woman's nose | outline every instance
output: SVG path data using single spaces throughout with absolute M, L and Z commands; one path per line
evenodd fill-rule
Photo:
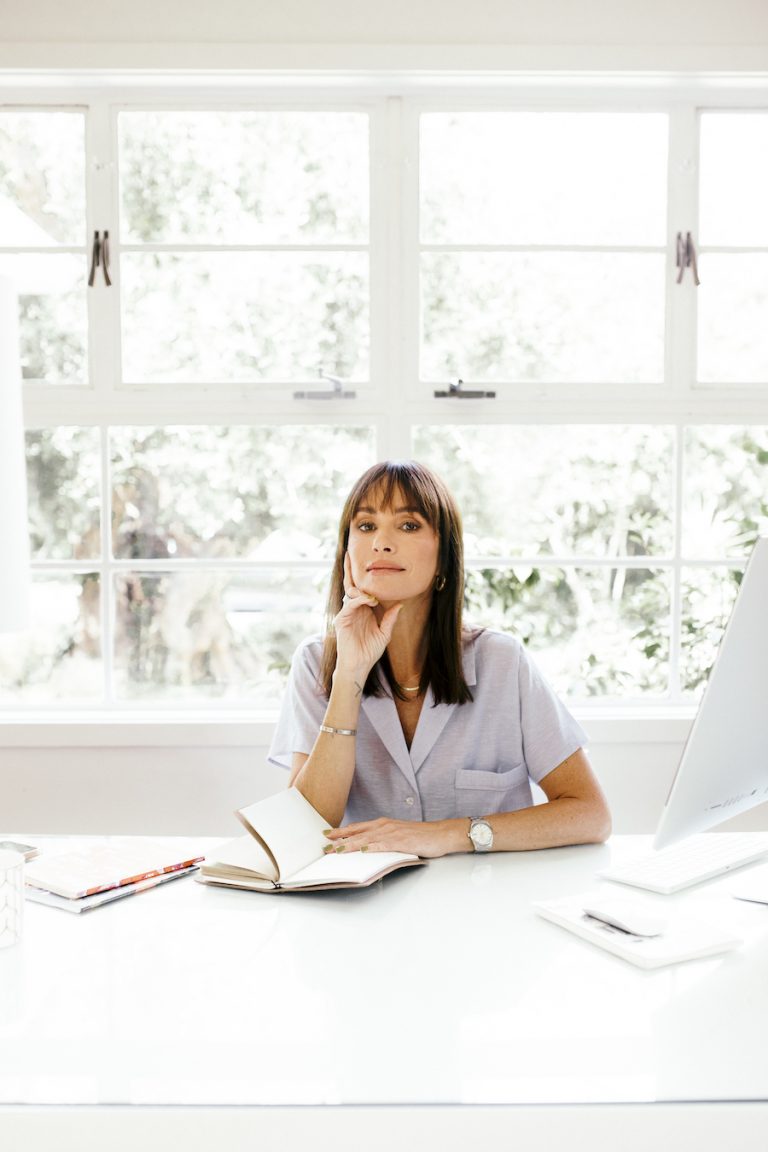
M 391 552 L 393 549 L 393 542 L 391 536 L 384 530 L 379 530 L 374 537 L 373 546 L 375 551 L 384 551 Z

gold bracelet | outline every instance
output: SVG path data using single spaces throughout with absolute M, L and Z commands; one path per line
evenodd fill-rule
M 355 736 L 358 731 L 355 729 L 347 729 L 332 727 L 322 724 L 320 726 L 320 731 L 334 735 Z

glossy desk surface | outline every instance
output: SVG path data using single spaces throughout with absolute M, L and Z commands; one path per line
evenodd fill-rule
M 532 853 L 449 857 L 389 877 L 369 890 L 271 896 L 203 886 L 188 877 L 78 916 L 27 902 L 23 946 L 0 951 L 0 1105 L 261 1105 L 510 1104 L 768 1100 L 768 907 L 731 898 L 732 875 L 671 898 L 641 894 L 668 914 L 676 908 L 734 929 L 746 943 L 731 953 L 645 973 L 535 916 L 530 903 L 595 887 L 637 896 L 637 892 L 594 879 L 596 870 L 650 842 L 646 837 L 615 837 L 609 844 Z

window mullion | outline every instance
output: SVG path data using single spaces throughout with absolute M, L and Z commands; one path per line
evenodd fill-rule
M 671 401 L 689 398 L 696 384 L 696 288 L 690 274 L 684 276 L 681 283 L 677 285 L 676 252 L 676 233 L 691 231 L 696 239 L 698 224 L 698 121 L 696 109 L 690 104 L 671 109 L 670 124 L 668 180 L 668 215 L 666 329 L 665 375 L 667 395 Z
M 114 681 L 115 627 L 115 593 L 112 557 L 112 496 L 110 450 L 110 428 L 105 425 L 100 428 L 100 474 L 102 495 L 101 540 L 101 627 L 102 661 L 104 672 L 104 699 L 108 708 L 115 705 Z
M 89 107 L 86 138 L 88 246 L 92 245 L 95 232 L 109 231 L 111 253 L 110 276 L 113 285 L 107 287 L 103 274 L 103 266 L 98 269 L 93 287 L 88 289 L 89 346 L 90 390 L 100 405 L 106 405 L 118 382 L 120 317 L 119 312 L 119 262 L 117 256 L 116 165 L 108 104 L 104 101 L 94 101 Z
M 682 573 L 681 568 L 682 532 L 683 478 L 685 428 L 679 424 L 675 427 L 675 451 L 673 481 L 672 505 L 674 561 L 671 576 L 671 583 L 669 673 L 669 687 L 671 703 L 681 703 L 681 679 L 680 672 L 682 645 Z
M 404 411 L 406 394 L 404 352 L 402 336 L 407 310 L 401 289 L 403 277 L 403 228 L 401 194 L 403 165 L 402 152 L 402 100 L 392 95 L 381 104 L 371 122 L 371 302 L 372 376 L 376 406 L 378 410 L 376 454 L 378 459 L 409 456 L 410 435 Z
M 403 380 L 406 388 L 410 422 L 415 419 L 420 403 L 427 398 L 422 392 L 420 369 L 421 298 L 420 287 L 420 102 L 414 99 L 404 99 L 403 103 L 400 206 L 403 222 L 401 258 L 401 291 L 403 303 L 403 323 L 401 334 L 403 353 Z M 409 437 L 413 433 L 409 427 Z
M 390 114 L 389 101 L 381 101 L 369 118 L 370 225 L 369 241 L 370 261 L 370 376 L 374 409 L 382 415 L 376 421 L 376 458 L 390 455 L 390 426 L 386 416 L 386 399 L 399 371 L 397 349 L 393 334 L 397 327 L 396 303 L 392 299 L 390 288 L 393 266 L 396 256 L 393 252 L 393 234 L 398 222 L 392 220 L 390 212 L 392 168 Z
M 672 405 L 692 400 L 696 379 L 697 289 L 690 274 L 684 275 L 681 283 L 677 284 L 676 251 L 676 233 L 692 232 L 695 240 L 698 232 L 698 118 L 694 105 L 686 104 L 671 109 L 668 178 L 668 243 L 667 247 L 665 373 L 667 402 Z M 670 699 L 676 703 L 680 701 L 680 671 L 682 614 L 682 529 L 684 473 L 684 427 L 678 423 L 675 433 L 675 452 L 673 502 L 672 512 L 674 563 L 671 575 L 670 650 L 669 655 Z
M 113 672 L 114 648 L 114 595 L 111 566 L 111 503 L 109 453 L 109 404 L 117 383 L 120 316 L 118 292 L 119 271 L 116 257 L 117 241 L 116 213 L 114 209 L 116 158 L 114 154 L 109 107 L 106 101 L 94 101 L 89 108 L 86 133 L 87 215 L 89 253 L 95 232 L 109 232 L 112 252 L 110 271 L 111 287 L 106 284 L 103 265 L 98 269 L 93 286 L 88 288 L 89 391 L 102 420 L 100 432 L 101 548 L 100 572 L 101 646 L 104 700 L 107 707 L 114 705 Z

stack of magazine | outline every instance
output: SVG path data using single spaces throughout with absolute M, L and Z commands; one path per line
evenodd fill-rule
M 126 837 L 115 837 L 104 843 L 84 844 L 76 849 L 58 853 L 43 852 L 25 866 L 25 893 L 28 900 L 76 913 L 87 911 L 113 901 L 179 878 L 195 871 L 203 857 L 195 845 L 187 841 Z

